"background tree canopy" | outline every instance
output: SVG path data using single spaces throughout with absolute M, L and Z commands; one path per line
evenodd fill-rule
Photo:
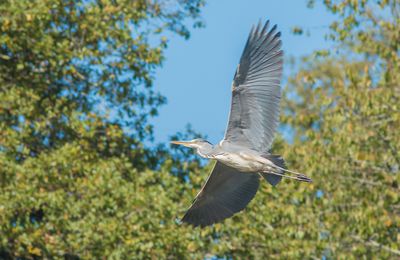
M 371 258 L 387 259 L 400 257 L 400 131 L 400 2 L 396 0 L 378 1 L 357 0 L 323 1 L 326 8 L 338 18 L 331 25 L 330 39 L 336 44 L 334 49 L 317 51 L 297 64 L 297 70 L 289 79 L 283 104 L 282 122 L 294 130 L 294 141 L 289 143 L 279 137 L 274 144 L 274 152 L 283 154 L 291 166 L 308 174 L 315 180 L 311 186 L 285 180 L 277 189 L 263 184 L 257 197 L 244 212 L 222 223 L 203 229 L 180 225 L 178 221 L 205 179 L 212 165 L 202 166 L 188 154 L 178 151 L 170 153 L 165 147 L 153 148 L 144 146 L 143 142 L 152 138 L 152 128 L 147 119 L 157 114 L 157 108 L 165 102 L 164 97 L 152 89 L 153 70 L 161 64 L 167 43 L 165 36 L 172 32 L 189 37 L 188 25 L 201 26 L 199 16 L 203 0 L 165 1 L 115 1 L 7 0 L 0 3 L 0 258 L 36 259 L 40 258 L 93 259 L 105 257 L 116 259 L 151 258 L 202 258 L 214 256 L 228 258 L 343 258 L 348 259 Z M 178 160 L 181 156 L 191 160 Z

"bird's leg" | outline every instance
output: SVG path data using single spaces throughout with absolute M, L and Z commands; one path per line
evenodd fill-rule
M 312 182 L 311 178 L 310 178 L 303 174 L 289 170 L 283 168 L 273 164 L 272 164 L 268 166 L 270 166 L 276 169 L 278 169 L 287 173 L 290 173 L 294 175 L 295 176 L 286 175 L 273 171 L 265 171 L 264 173 L 274 174 L 275 175 L 284 177 L 297 180 L 300 181 L 308 182 Z
M 271 165 L 274 167 L 280 170 L 284 171 L 288 173 L 291 173 L 300 178 L 309 180 L 309 182 L 312 182 L 311 178 L 310 178 L 305 175 L 304 174 L 293 171 L 280 167 L 276 165 Z
M 304 174 L 304 178 L 303 176 L 296 176 L 286 175 L 272 171 L 263 171 L 263 173 L 276 175 L 279 176 L 286 178 L 293 179 L 299 181 L 308 182 L 312 182 L 312 180 L 306 176 Z

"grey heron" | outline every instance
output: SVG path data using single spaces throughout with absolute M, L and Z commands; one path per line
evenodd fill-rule
M 182 221 L 195 226 L 207 226 L 225 219 L 244 209 L 253 198 L 258 189 L 261 176 L 274 187 L 284 177 L 311 183 L 311 179 L 303 174 L 286 169 L 284 161 L 280 156 L 274 155 L 269 152 L 279 120 L 279 106 L 281 95 L 280 83 L 283 63 L 283 54 L 281 47 L 280 33 L 275 25 L 269 30 L 269 20 L 263 26 L 260 21 L 257 26 L 253 26 L 249 35 L 232 83 L 232 95 L 229 119 L 224 139 L 216 145 L 202 139 L 196 139 L 189 141 L 174 141 L 170 143 L 193 148 L 202 157 L 217 161 L 205 184 L 184 216 Z

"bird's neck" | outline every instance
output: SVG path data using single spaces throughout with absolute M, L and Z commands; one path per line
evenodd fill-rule
M 208 145 L 205 145 L 201 147 L 197 148 L 197 152 L 201 157 L 206 158 L 212 158 L 213 152 L 215 148 L 214 149 L 214 145 L 210 144 L 206 144 Z

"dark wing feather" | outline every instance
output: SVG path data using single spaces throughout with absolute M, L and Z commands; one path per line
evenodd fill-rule
M 276 24 L 272 29 L 268 31 L 268 27 L 269 21 L 262 27 L 260 23 L 256 28 L 251 30 L 233 80 L 231 108 L 228 125 L 224 139 L 247 147 L 260 152 L 268 151 L 272 143 L 277 126 L 279 122 L 279 104 L 281 95 L 280 82 L 283 64 L 283 54 L 281 47 L 280 32 L 276 32 Z
M 207 226 L 223 220 L 244 209 L 256 194 L 259 186 L 259 174 L 243 173 L 238 171 L 219 162 L 217 162 L 201 191 L 197 195 L 194 202 L 186 213 L 182 219 L 182 221 L 195 226 Z

